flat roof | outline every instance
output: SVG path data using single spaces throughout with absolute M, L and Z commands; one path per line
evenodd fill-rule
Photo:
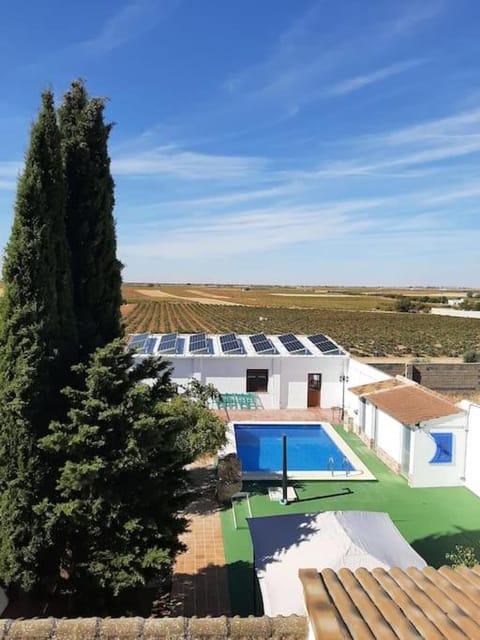
M 311 336 L 292 334 L 239 334 L 231 333 L 227 334 L 191 333 L 143 333 L 141 334 L 131 334 L 127 344 L 128 348 L 140 355 L 157 355 L 169 358 L 182 357 L 232 357 L 247 356 L 252 357 L 273 356 L 304 357 L 313 356 L 318 357 L 347 356 L 347 352 L 327 335 L 317 334 Z
M 326 568 L 319 573 L 316 569 L 300 569 L 299 576 L 303 587 L 310 623 L 316 640 L 411 638 L 430 640 L 441 638 L 480 638 L 480 564 L 473 568 L 444 566 L 437 570 L 428 566 L 423 569 L 411 568 L 404 571 L 398 568 L 369 570 L 362 568 L 352 571 L 346 568 L 335 571 Z
M 409 380 L 401 378 L 395 378 L 353 387 L 348 390 L 363 398 L 401 423 L 408 426 L 448 416 L 466 413 L 446 398 L 430 389 Z

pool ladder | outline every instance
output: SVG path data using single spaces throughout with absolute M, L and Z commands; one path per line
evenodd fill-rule
M 349 466 L 349 462 L 346 456 L 343 456 L 342 463 L 342 468 L 346 475 L 347 476 L 349 475 L 350 471 Z M 330 456 L 328 459 L 327 467 L 330 471 L 332 476 L 334 475 L 334 470 L 335 462 L 333 456 Z

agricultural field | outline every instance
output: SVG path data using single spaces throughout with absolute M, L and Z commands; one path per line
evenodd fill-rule
M 306 309 L 332 309 L 358 311 L 393 311 L 398 297 L 403 296 L 413 300 L 421 299 L 428 308 L 431 299 L 433 304 L 438 305 L 443 299 L 464 297 L 466 290 L 421 289 L 351 288 L 255 286 L 195 285 L 161 285 L 129 284 L 128 289 L 129 295 L 124 296 L 129 300 L 133 297 L 141 296 L 157 300 L 180 300 L 184 302 L 195 302 L 207 304 L 240 305 L 263 307 Z
M 480 322 L 475 319 L 434 316 L 427 314 L 392 313 L 324 308 L 298 308 L 242 305 L 204 304 L 178 298 L 156 298 L 137 293 L 137 297 L 127 297 L 128 303 L 123 307 L 126 333 L 149 332 L 193 332 L 202 331 L 214 333 L 223 332 L 252 333 L 256 332 L 275 333 L 293 332 L 299 334 L 326 333 L 356 356 L 374 357 L 459 357 L 468 349 L 480 349 Z

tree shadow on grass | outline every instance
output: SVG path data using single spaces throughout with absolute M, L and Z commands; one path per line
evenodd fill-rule
M 456 532 L 442 535 L 432 535 L 413 540 L 411 544 L 416 551 L 420 554 L 427 564 L 437 568 L 451 563 L 446 558 L 446 554 L 454 551 L 456 546 L 471 547 L 475 548 L 477 557 L 480 562 L 480 530 L 467 530 L 461 527 L 456 527 Z

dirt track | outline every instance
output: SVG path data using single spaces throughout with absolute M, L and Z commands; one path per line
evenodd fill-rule
M 217 298 L 181 296 L 170 294 L 158 289 L 136 289 L 137 292 L 152 298 L 160 298 L 165 299 L 170 298 L 210 305 L 238 306 L 242 306 L 242 305 Z

